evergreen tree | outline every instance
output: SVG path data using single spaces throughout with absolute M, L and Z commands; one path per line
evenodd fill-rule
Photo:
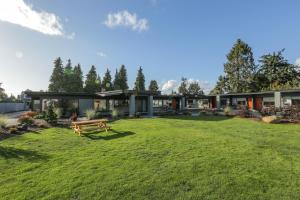
M 101 87 L 102 82 L 101 84 L 101 79 L 99 75 L 98 74 L 96 82 L 97 84 L 97 92 L 101 92 L 101 89 L 102 85 Z
M 139 67 L 139 68 L 136 79 L 135 84 L 135 89 L 137 93 L 145 91 L 145 77 L 142 70 L 142 67 Z
M 115 76 L 113 84 L 113 89 L 116 90 L 120 90 L 121 88 L 119 76 L 119 73 L 117 69 L 116 68 Z
M 283 48 L 283 50 L 276 52 L 278 53 L 274 52 L 271 54 L 263 55 L 259 61 L 261 64 L 261 66 L 257 74 L 257 83 L 260 87 L 260 90 L 264 90 L 287 89 L 291 89 L 297 87 L 299 87 L 299 72 L 295 66 L 291 64 L 284 58 L 282 54 L 284 50 Z
M 7 93 L 6 95 L 5 90 L 6 89 L 2 88 L 2 83 L 0 83 L 0 101 L 3 100 L 7 98 Z
M 98 88 L 97 79 L 97 74 L 96 69 L 94 65 L 93 64 L 90 70 L 86 76 L 85 85 L 84 91 L 89 93 L 93 93 L 97 92 L 97 86 Z
M 210 93 L 212 95 L 224 94 L 225 92 L 226 85 L 225 84 L 226 82 L 225 77 L 220 75 L 216 84 L 214 88 Z
M 227 56 L 227 63 L 225 63 L 224 68 L 225 76 L 227 83 L 226 82 L 227 89 L 226 87 L 227 91 L 232 92 L 248 92 L 253 90 L 251 82 L 252 83 L 253 82 L 256 68 L 254 61 L 252 50 L 246 43 L 239 39 L 238 39 L 231 50 Z
M 203 93 L 203 91 L 202 91 L 200 86 L 198 82 L 194 81 L 195 82 L 190 83 L 188 89 L 188 94 L 193 95 L 202 95 Z
M 67 63 L 64 69 L 63 87 L 63 88 L 65 92 L 74 92 L 74 75 L 71 61 L 72 60 L 68 59 Z
M 178 92 L 180 94 L 184 94 L 182 95 L 188 94 L 188 85 L 187 78 L 182 77 L 180 87 L 179 85 Z
M 122 90 L 126 90 L 130 87 L 128 87 L 127 78 L 127 71 L 124 65 L 122 65 L 120 69 L 118 74 L 119 78 L 120 89 Z
M 157 92 L 159 88 L 156 80 L 151 80 L 149 86 L 149 91 L 153 92 Z
M 73 77 L 72 75 L 73 79 L 72 81 L 73 83 L 73 92 L 82 92 L 83 90 L 83 72 L 82 72 L 80 64 L 78 64 L 78 65 L 74 67 L 73 72 Z
M 111 91 L 113 86 L 112 83 L 112 78 L 110 72 L 110 71 L 108 68 L 103 78 L 102 83 L 102 90 L 107 91 Z
M 59 92 L 63 91 L 64 87 L 63 86 L 64 74 L 64 70 L 62 61 L 60 57 L 58 57 L 54 62 L 54 68 L 52 74 L 50 78 L 50 83 L 48 87 L 48 90 L 51 92 Z

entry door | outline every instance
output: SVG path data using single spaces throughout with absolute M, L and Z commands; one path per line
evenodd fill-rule
M 261 97 L 257 97 L 256 99 L 255 97 L 255 109 L 257 110 L 261 110 L 262 108 L 262 98 Z
M 248 110 L 249 109 L 253 109 L 253 101 L 252 97 L 249 97 L 247 101 Z

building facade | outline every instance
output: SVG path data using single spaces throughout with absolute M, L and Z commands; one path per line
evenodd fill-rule
M 51 101 L 55 107 L 62 108 L 65 116 L 68 116 L 75 112 L 84 117 L 86 111 L 92 109 L 104 113 L 110 113 L 115 110 L 117 111 L 119 115 L 127 115 L 131 116 L 140 115 L 157 115 L 163 113 L 174 113 L 186 110 L 224 109 L 227 105 L 235 109 L 242 109 L 240 108 L 252 109 L 260 111 L 264 108 L 270 107 L 281 108 L 286 105 L 295 106 L 300 105 L 300 90 L 268 91 L 264 92 L 242 93 L 231 93 L 219 95 L 181 95 L 177 94 L 171 95 L 164 95 L 159 92 L 152 92 L 148 91 L 137 93 L 133 90 L 114 90 L 116 91 L 101 92 L 92 94 L 84 93 L 66 93 L 62 92 L 58 93 L 54 92 L 35 92 L 29 91 L 25 92 L 26 96 L 31 99 L 30 108 L 34 111 L 40 112 L 46 110 L 49 102 Z

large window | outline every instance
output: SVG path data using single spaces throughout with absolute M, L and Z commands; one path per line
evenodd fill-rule
M 100 111 L 106 110 L 106 100 L 100 99 L 102 100 L 95 100 L 94 102 L 94 106 L 95 110 Z
M 162 107 L 162 100 L 153 100 L 153 107 Z

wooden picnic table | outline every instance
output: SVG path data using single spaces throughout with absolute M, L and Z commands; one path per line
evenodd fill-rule
M 101 129 L 105 129 L 106 133 L 109 129 L 110 131 L 110 127 L 108 126 L 107 125 L 108 120 L 106 119 L 99 119 L 97 120 L 92 120 L 78 121 L 72 122 L 72 127 L 74 131 L 74 133 L 78 133 L 79 136 L 81 136 L 81 132 L 83 131 L 83 127 L 88 126 L 96 126 Z

